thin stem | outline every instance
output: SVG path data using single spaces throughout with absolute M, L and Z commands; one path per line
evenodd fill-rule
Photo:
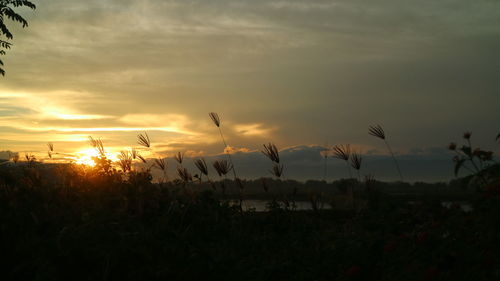
M 397 169 L 398 173 L 400 177 L 401 181 L 403 181 L 403 177 L 398 163 L 392 150 L 390 146 L 387 141 L 387 140 L 384 139 L 384 141 L 392 157 Z
M 235 170 L 234 164 L 232 160 L 231 154 L 228 151 L 227 155 L 230 162 L 232 166 L 232 170 L 234 177 L 235 181 L 237 177 Z M 220 127 L 218 127 L 221 138 L 225 147 L 225 151 L 228 146 L 223 135 L 222 131 Z
M 470 154 L 467 155 L 470 161 L 476 170 L 477 174 L 478 173 L 481 171 L 476 164 L 472 156 L 472 147 L 470 139 L 467 139 L 467 141 L 469 145 L 470 150 Z
M 324 163 L 324 181 L 328 180 L 327 179 L 326 176 L 327 178 L 327 157 L 323 157 L 325 158 Z
M 351 178 L 353 178 L 350 164 L 349 163 L 347 159 L 346 162 L 349 174 L 349 178 L 353 179 Z

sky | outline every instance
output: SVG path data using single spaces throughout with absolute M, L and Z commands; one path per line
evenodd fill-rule
M 258 159 L 245 166 L 260 166 L 266 158 L 259 152 L 263 143 L 274 142 L 281 149 L 294 152 L 289 164 L 298 163 L 292 175 L 298 178 L 315 177 L 316 170 L 299 152 L 315 154 L 314 165 L 321 165 L 320 146 L 349 143 L 366 157 L 366 171 L 378 173 L 383 180 L 397 177 L 382 141 L 368 135 L 368 125 L 382 124 L 388 140 L 401 161 L 412 159 L 405 168 L 412 179 L 439 180 L 452 177 L 451 154 L 444 149 L 451 140 L 461 143 L 462 132 L 471 131 L 474 143 L 498 153 L 500 145 L 493 139 L 500 131 L 500 78 L 500 2 L 495 0 L 380 0 L 376 1 L 358 0 L 170 0 L 38 0 L 36 11 L 18 10 L 30 23 L 25 30 L 12 23 L 8 24 L 14 34 L 13 47 L 3 59 L 7 73 L 0 81 L 0 151 L 26 152 L 45 155 L 47 142 L 53 142 L 56 152 L 67 153 L 89 151 L 88 137 L 101 138 L 108 151 L 115 152 L 137 146 L 137 133 L 149 132 L 153 146 L 143 154 L 152 157 L 171 157 L 176 151 L 186 151 L 189 157 L 219 155 L 223 150 L 218 131 L 207 115 L 216 111 L 222 119 L 222 129 L 233 152 L 238 154 L 242 162 Z M 248 177 L 268 171 L 248 168 Z M 377 159 L 386 159 L 387 165 L 376 164 Z M 440 167 L 425 164 L 436 158 L 443 160 L 431 162 Z

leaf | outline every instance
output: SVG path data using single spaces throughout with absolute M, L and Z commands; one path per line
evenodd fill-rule
M 472 154 L 472 152 L 471 147 L 467 146 L 463 145 L 465 146 L 462 146 L 461 151 L 465 154 L 470 157 Z
M 466 160 L 464 159 L 459 159 L 455 162 L 455 166 L 454 170 L 455 176 L 458 176 L 459 169 L 461 168 Z

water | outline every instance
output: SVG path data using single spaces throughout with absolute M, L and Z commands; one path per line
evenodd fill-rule
M 470 212 L 474 209 L 473 208 L 469 203 L 465 202 L 461 202 L 443 201 L 445 202 L 441 202 L 442 207 L 451 208 L 453 204 L 458 204 L 458 205 L 462 210 L 462 211 L 466 212 Z
M 252 210 L 258 212 L 263 212 L 268 211 L 267 204 L 271 201 L 261 200 L 243 200 L 243 208 L 246 212 Z M 466 202 L 461 202 L 445 201 L 441 203 L 442 207 L 451 208 L 453 204 L 458 204 L 464 212 L 471 212 L 473 209 L 471 205 Z M 311 202 L 307 201 L 295 201 L 295 210 L 312 210 Z M 331 206 L 328 204 L 324 204 L 319 206 L 320 209 L 331 209 Z M 280 206 L 284 208 L 284 203 L 279 201 Z
M 267 205 L 270 201 L 260 200 L 244 200 L 243 203 L 243 208 L 246 212 L 247 211 L 253 210 L 257 212 L 263 212 L 268 210 Z M 312 207 L 311 202 L 307 201 L 296 201 L 295 204 L 295 210 L 312 210 Z M 331 208 L 328 204 L 324 204 L 319 206 L 320 209 L 329 209 Z M 284 204 L 283 202 L 279 202 L 280 206 L 284 208 Z M 292 208 L 292 204 L 290 201 L 290 208 Z

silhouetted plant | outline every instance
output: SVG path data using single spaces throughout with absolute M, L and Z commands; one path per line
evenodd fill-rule
M 358 177 L 358 181 L 356 185 L 361 183 L 361 178 L 360 171 L 362 162 L 362 158 L 361 155 L 354 151 L 353 151 L 350 158 L 351 160 L 351 166 L 357 171 Z M 357 208 L 356 207 L 355 202 L 355 196 L 354 185 L 352 185 L 351 188 L 352 197 L 353 209 Z
M 53 143 L 49 142 L 50 143 L 47 143 L 48 148 L 48 152 L 47 153 L 49 158 L 52 159 L 54 148 Z
M 282 178 L 281 177 L 283 173 L 283 166 L 282 164 L 278 164 L 274 163 L 272 170 L 270 171 L 272 175 L 273 175 L 278 178 Z
M 362 157 L 356 152 L 352 152 L 351 157 L 351 165 L 353 168 L 357 170 L 358 174 L 358 178 L 360 181 L 360 170 L 362 161 Z
M 350 167 L 349 161 L 351 154 L 351 149 L 349 144 L 345 145 L 335 145 L 332 150 L 333 156 L 334 157 L 345 161 L 346 165 L 347 165 L 350 178 L 353 178 L 351 170 L 351 165 Z
M 127 173 L 132 171 L 132 164 L 133 160 L 132 153 L 131 153 L 127 151 L 121 151 L 119 157 L 118 155 L 119 161 L 119 163 L 118 163 L 123 172 Z
M 182 165 L 185 153 L 185 152 L 178 152 L 174 155 L 174 159 L 181 165 Z
M 192 181 L 192 176 L 190 172 L 184 167 L 179 166 L 178 168 L 177 166 L 177 173 L 180 179 L 186 184 Z
M 215 124 L 219 131 L 222 141 L 224 145 L 224 150 L 226 153 L 226 151 L 228 147 L 227 143 L 222 132 L 220 119 L 217 113 L 213 112 L 210 112 L 209 115 L 213 122 Z M 228 159 L 232 167 L 232 170 L 235 181 L 237 179 L 237 175 L 235 170 L 233 161 L 232 160 L 231 154 L 228 150 L 227 155 Z
M 482 172 L 494 163 L 493 158 L 493 151 L 487 151 L 472 147 L 471 138 L 472 132 L 465 132 L 462 137 L 466 140 L 467 144 L 462 146 L 463 147 L 458 148 L 456 143 L 453 142 L 448 145 L 448 149 L 456 153 L 457 154 L 453 157 L 453 161 L 455 164 L 454 170 L 455 176 L 457 176 L 461 168 L 467 169 L 473 176 L 477 177 L 482 180 L 482 185 L 487 185 L 488 181 Z M 465 165 L 470 163 L 471 167 Z M 479 185 L 478 189 L 482 189 Z
M 204 158 L 198 158 L 200 159 L 195 159 L 194 162 L 195 166 L 197 167 L 200 172 L 200 184 L 202 179 L 202 175 L 205 175 L 207 179 L 208 182 L 210 182 L 210 180 L 208 174 L 208 168 L 206 162 Z
M 225 182 L 222 178 L 222 177 L 226 178 L 226 176 L 233 167 L 227 160 L 223 159 L 217 159 L 219 160 L 215 160 L 212 165 L 218 174 L 221 179 L 221 181 L 220 182 L 223 193 L 224 193 L 226 189 Z
M 89 140 L 91 145 L 98 153 L 100 157 L 105 157 L 105 152 L 102 141 L 99 139 L 94 139 L 93 137 L 89 136 Z
M 233 167 L 228 161 L 223 159 L 219 159 L 214 161 L 213 164 L 214 169 L 215 169 L 219 176 L 225 176 Z
M 281 163 L 280 162 L 280 160 L 279 153 L 277 148 L 274 143 L 270 143 L 268 144 L 263 144 L 264 148 L 263 152 L 262 150 L 261 152 L 266 156 L 273 162 L 277 164 Z
M 380 125 L 376 125 L 374 126 L 369 126 L 369 134 L 378 138 L 382 139 L 386 145 L 386 146 L 392 157 L 396 167 L 401 180 L 402 181 L 403 181 L 403 177 L 397 160 L 396 159 L 394 154 L 386 138 L 386 137 L 385 133 L 383 129 Z
M 33 166 L 33 165 L 36 161 L 37 160 L 35 155 L 31 153 L 25 153 L 25 159 L 29 166 Z
M 36 9 L 36 5 L 29 1 L 25 0 L 0 0 L 0 36 L 5 36 L 8 40 L 12 40 L 14 36 L 5 24 L 4 19 L 9 19 L 13 21 L 21 24 L 23 28 L 28 27 L 28 22 L 22 16 L 15 12 L 13 8 L 27 7 L 31 9 Z M 11 48 L 12 44 L 10 42 L 0 39 L 0 56 L 6 54 L 5 50 Z M 4 64 L 2 60 L 0 60 L 0 75 L 5 76 L 5 70 L 2 68 Z
M 147 148 L 150 148 L 151 144 L 151 142 L 149 137 L 147 133 L 148 132 L 144 132 L 144 134 L 140 134 L 136 137 L 138 137 L 138 144 Z

